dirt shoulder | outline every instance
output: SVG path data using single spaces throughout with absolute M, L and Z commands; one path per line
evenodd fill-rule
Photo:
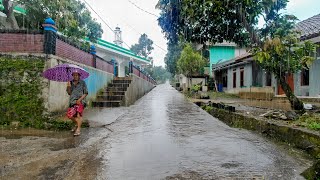
M 108 144 L 103 144 L 107 138 L 111 135 L 112 130 L 108 128 L 108 124 L 114 123 L 121 115 L 127 111 L 127 108 L 101 109 L 89 109 L 85 110 L 85 115 L 84 119 L 89 122 L 91 128 L 82 128 L 80 136 L 74 137 L 72 132 L 68 131 L 55 131 L 39 130 L 30 128 L 24 129 L 0 129 L 0 179 L 16 180 L 17 179 L 87 179 L 95 179 L 101 172 L 101 162 L 100 148 L 105 148 Z
M 289 101 L 283 99 L 279 99 L 270 101 L 257 100 L 253 100 L 237 98 L 227 98 L 220 97 L 212 99 L 199 99 L 189 98 L 191 102 L 201 102 L 206 103 L 210 102 L 215 103 L 221 103 L 226 105 L 235 107 L 236 112 L 245 116 L 258 119 L 263 120 L 277 124 L 291 127 L 300 129 L 304 131 L 315 133 L 320 135 L 320 128 L 316 127 L 309 128 L 311 121 L 307 119 L 312 118 L 314 122 L 318 122 L 315 126 L 320 123 L 320 113 L 314 110 L 310 111 L 307 111 L 306 116 L 299 118 L 295 120 L 274 118 L 270 117 L 264 117 L 261 115 L 275 111 L 283 112 L 281 113 L 285 114 L 287 112 L 292 112 Z M 316 107 L 320 107 L 320 104 L 316 102 L 311 102 L 309 103 Z M 308 103 L 310 102 L 305 102 Z
M 91 131 L 88 129 L 83 129 L 81 137 L 73 137 L 70 131 L 57 132 L 27 129 L 20 130 L 2 130 L 0 134 L 0 179 L 24 179 L 28 176 L 28 179 L 52 179 L 94 179 L 99 168 L 99 160 L 97 157 L 99 139 L 88 138 Z M 90 172 L 87 170 L 89 165 Z M 102 131 L 97 129 L 96 131 Z

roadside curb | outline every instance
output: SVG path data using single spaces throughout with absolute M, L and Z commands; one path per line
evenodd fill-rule
M 310 132 L 304 131 L 300 129 L 287 126 L 281 125 L 271 122 L 250 117 L 234 112 L 227 111 L 222 109 L 212 108 L 208 113 L 222 121 L 228 125 L 232 127 L 242 128 L 257 132 L 258 132 L 269 138 L 275 139 L 275 140 L 288 143 L 289 145 L 299 149 L 303 150 L 316 159 L 320 158 L 320 135 Z
M 307 169 L 302 175 L 308 179 L 312 179 L 319 178 L 320 174 L 320 135 L 312 132 L 305 131 L 300 129 L 278 124 L 264 120 L 261 120 L 253 117 L 249 117 L 239 113 L 230 111 L 231 110 L 220 109 L 210 106 L 211 108 L 207 112 L 213 116 L 226 124 L 231 127 L 247 129 L 256 132 L 260 133 L 266 137 L 280 142 L 284 142 L 291 146 L 302 150 L 312 157 L 314 160 L 314 165 Z

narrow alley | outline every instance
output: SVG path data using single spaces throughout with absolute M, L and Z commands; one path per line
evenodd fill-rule
M 0 160 L 0 179 L 14 179 L 26 177 L 41 179 L 45 178 L 60 179 L 201 179 L 253 179 L 304 179 L 300 174 L 310 165 L 309 161 L 294 153 L 290 155 L 285 148 L 246 130 L 231 128 L 216 119 L 188 100 L 168 84 L 159 85 L 130 107 L 126 107 L 107 109 L 92 109 L 87 111 L 86 117 L 93 126 L 84 130 L 80 137 L 73 137 L 67 132 L 56 132 L 49 134 L 38 132 L 36 136 L 32 135 L 20 137 L 6 136 L 2 130 Z
M 156 179 L 180 177 L 185 177 L 190 179 L 235 178 L 288 179 L 300 179 L 299 175 L 305 167 L 303 162 L 289 156 L 277 146 L 259 136 L 248 131 L 231 128 L 211 116 L 195 105 L 187 101 L 182 94 L 176 91 L 167 84 L 159 86 L 130 108 L 128 112 L 123 114 L 115 124 L 109 127 L 114 131 L 110 137 L 106 140 L 105 144 L 111 143 L 103 152 L 103 164 L 104 168 L 99 177 L 107 177 L 111 179 Z

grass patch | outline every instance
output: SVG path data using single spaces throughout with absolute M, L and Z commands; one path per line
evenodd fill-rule
M 307 114 L 300 116 L 297 120 L 293 122 L 293 125 L 304 127 L 305 127 L 312 130 L 320 131 L 320 114 Z
M 212 109 L 213 111 L 213 107 L 205 105 L 204 105 L 200 107 L 202 108 L 202 109 L 209 113 L 211 112 Z
M 182 93 L 188 98 L 200 99 L 200 94 L 198 92 L 192 91 L 186 91 Z
M 0 127 L 2 129 L 17 129 L 30 127 L 35 129 L 54 130 L 60 131 L 65 130 L 70 130 L 75 124 L 70 120 L 54 119 L 50 119 L 52 120 L 40 121 L 35 121 L 17 122 L 13 122 L 9 124 L 1 124 Z M 82 124 L 82 128 L 86 128 L 89 127 L 89 123 L 86 121 L 85 120 Z

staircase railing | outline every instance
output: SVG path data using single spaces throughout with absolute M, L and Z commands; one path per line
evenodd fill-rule
M 129 71 L 131 73 L 151 83 L 155 85 L 156 84 L 157 84 L 155 80 L 148 74 L 144 71 L 142 70 L 138 67 L 132 64 L 130 64 Z

